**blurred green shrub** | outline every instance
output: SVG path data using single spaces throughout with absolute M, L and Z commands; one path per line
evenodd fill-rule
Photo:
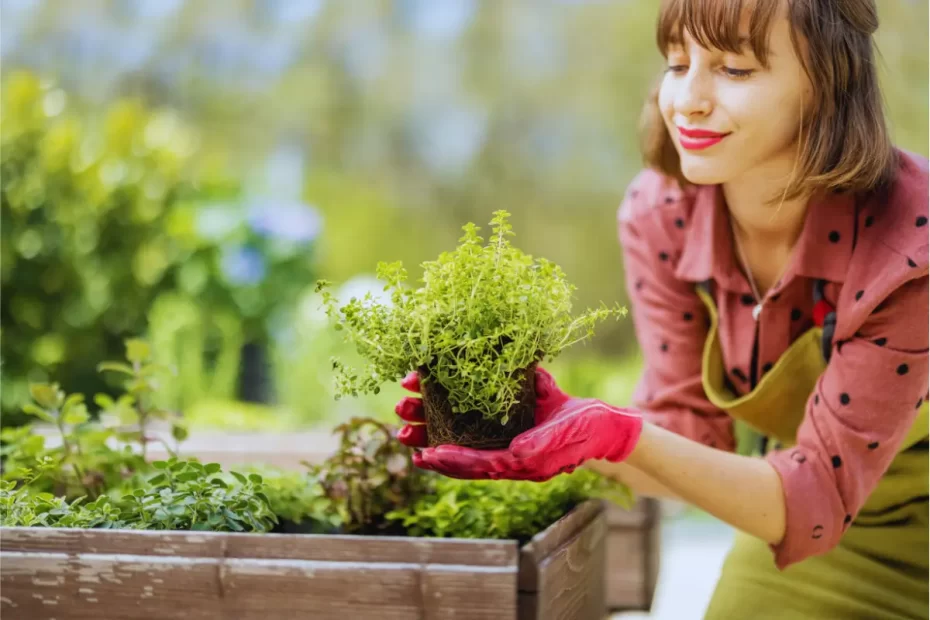
M 182 379 L 162 396 L 165 407 L 184 408 L 205 397 L 235 398 L 240 383 L 254 380 L 241 372 L 243 346 L 268 347 L 271 331 L 287 324 L 300 293 L 316 278 L 312 249 L 323 222 L 310 205 L 250 197 L 218 167 L 198 157 L 198 135 L 171 110 L 151 110 L 134 100 L 118 100 L 96 116 L 84 112 L 60 89 L 30 73 L 18 72 L 4 80 L 0 112 L 2 265 L 2 406 L 5 424 L 16 423 L 14 412 L 28 399 L 28 382 L 44 382 L 53 374 L 67 391 L 103 392 L 108 388 L 85 360 L 112 358 L 120 353 L 125 335 L 144 332 L 149 321 L 158 361 L 176 367 Z
M 185 249 L 169 234 L 166 225 L 174 203 L 197 192 L 188 169 L 198 138 L 169 111 L 151 111 L 132 100 L 118 101 L 106 109 L 99 120 L 89 120 L 71 107 L 66 93 L 34 75 L 22 72 L 11 75 L 3 85 L 0 125 L 0 226 L 2 230 L 2 264 L 3 410 L 9 412 L 28 397 L 27 382 L 44 382 L 53 373 L 67 390 L 100 391 L 103 387 L 90 360 L 113 358 L 121 353 L 123 336 L 143 330 L 147 308 L 159 291 L 171 287 L 171 272 L 185 257 Z

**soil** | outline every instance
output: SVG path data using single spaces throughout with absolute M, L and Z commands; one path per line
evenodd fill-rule
M 435 382 L 426 381 L 420 382 L 426 420 L 426 427 L 429 446 L 448 444 L 477 449 L 502 449 L 507 447 L 513 438 L 533 427 L 536 402 L 535 381 L 536 362 L 519 372 L 523 374 L 522 387 L 518 402 L 510 409 L 508 423 L 503 426 L 497 419 L 486 419 L 480 412 L 474 411 L 453 414 L 447 390 Z M 430 375 L 427 368 L 419 368 L 421 377 Z

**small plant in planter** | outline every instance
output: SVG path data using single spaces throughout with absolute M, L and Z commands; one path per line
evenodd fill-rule
M 545 360 L 551 360 L 568 347 L 591 336 L 598 321 L 626 316 L 626 307 L 603 307 L 572 315 L 573 287 L 558 266 L 544 258 L 534 258 L 513 247 L 509 238 L 514 236 L 507 211 L 496 211 L 491 222 L 493 233 L 485 246 L 477 225 L 467 223 L 457 248 L 423 264 L 424 273 L 419 288 L 406 287 L 407 273 L 400 263 L 379 263 L 377 277 L 386 282 L 385 291 L 390 291 L 390 302 L 379 303 L 370 294 L 339 307 L 325 280 L 318 282 L 328 316 L 369 363 L 361 373 L 333 359 L 338 396 L 378 393 L 383 382 L 396 382 L 413 369 L 420 375 L 430 445 L 451 444 L 488 449 L 506 447 L 515 436 L 533 427 L 535 403 L 535 366 Z
M 409 535 L 421 537 L 439 537 L 501 539 L 516 539 L 523 543 L 561 518 L 577 505 L 594 498 L 605 499 L 627 508 L 633 505 L 632 495 L 626 486 L 587 470 L 580 470 L 540 483 L 528 481 L 515 481 L 461 480 L 436 476 L 429 493 L 421 495 L 411 502 L 385 515 L 386 520 L 400 522 Z
M 146 461 L 147 445 L 154 440 L 147 431 L 153 419 L 171 420 L 173 437 L 177 443 L 187 437 L 187 431 L 176 415 L 154 406 L 154 398 L 166 369 L 150 361 L 151 353 L 147 342 L 130 338 L 126 343 L 126 362 L 102 362 L 98 368 L 100 372 L 116 372 L 125 376 L 124 393 L 115 398 L 99 393 L 95 399 L 103 417 L 115 419 L 117 425 L 109 426 L 91 421 L 83 394 L 67 394 L 56 384 L 35 383 L 28 386 L 33 402 L 25 404 L 22 411 L 56 428 L 61 438 L 61 445 L 47 448 L 44 436 L 36 434 L 30 425 L 3 429 L 0 438 L 4 444 L 0 451 L 3 462 L 3 479 L 14 482 L 21 479 L 24 472 L 35 472 L 29 484 L 34 489 L 71 499 L 81 495 L 93 499 L 150 468 Z M 176 448 L 165 446 L 169 454 L 175 455 Z M 132 450 L 133 445 L 141 446 L 139 451 Z
M 363 534 L 399 533 L 398 523 L 385 519 L 387 513 L 400 508 L 429 490 L 430 475 L 413 465 L 410 450 L 394 439 L 395 427 L 370 418 L 358 417 L 334 428 L 341 436 L 339 450 L 319 465 L 306 464 L 322 489 L 327 501 L 323 506 L 322 514 L 325 520 L 346 533 Z
M 220 465 L 215 463 L 202 464 L 195 461 L 172 458 L 166 461 L 156 461 L 151 464 L 157 473 L 139 487 L 114 499 L 111 495 L 119 495 L 119 489 L 110 489 L 110 494 L 101 496 L 86 504 L 83 496 L 72 501 L 46 493 L 35 493 L 29 486 L 37 475 L 29 471 L 19 487 L 11 481 L 0 482 L 0 526 L 122 529 L 267 532 L 278 522 L 263 491 L 263 481 L 260 475 L 253 473 L 246 476 L 238 472 L 228 472 L 234 478 L 232 483 L 224 482 Z

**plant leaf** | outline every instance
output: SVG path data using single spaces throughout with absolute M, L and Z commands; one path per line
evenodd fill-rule
M 131 366 L 121 362 L 103 362 L 97 365 L 98 372 L 115 372 L 132 376 L 135 374 Z
M 151 356 L 151 350 L 149 344 L 143 340 L 139 339 L 128 339 L 125 344 L 126 346 L 126 356 L 129 361 L 135 363 L 142 363 L 148 360 Z

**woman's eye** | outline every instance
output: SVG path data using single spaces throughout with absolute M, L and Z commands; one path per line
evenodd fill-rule
M 671 65 L 667 67 L 667 72 L 677 74 L 686 73 L 688 68 L 686 65 Z
M 723 70 L 729 77 L 740 79 L 741 78 L 747 78 L 753 74 L 753 70 L 749 69 L 737 69 L 729 67 L 724 67 Z

